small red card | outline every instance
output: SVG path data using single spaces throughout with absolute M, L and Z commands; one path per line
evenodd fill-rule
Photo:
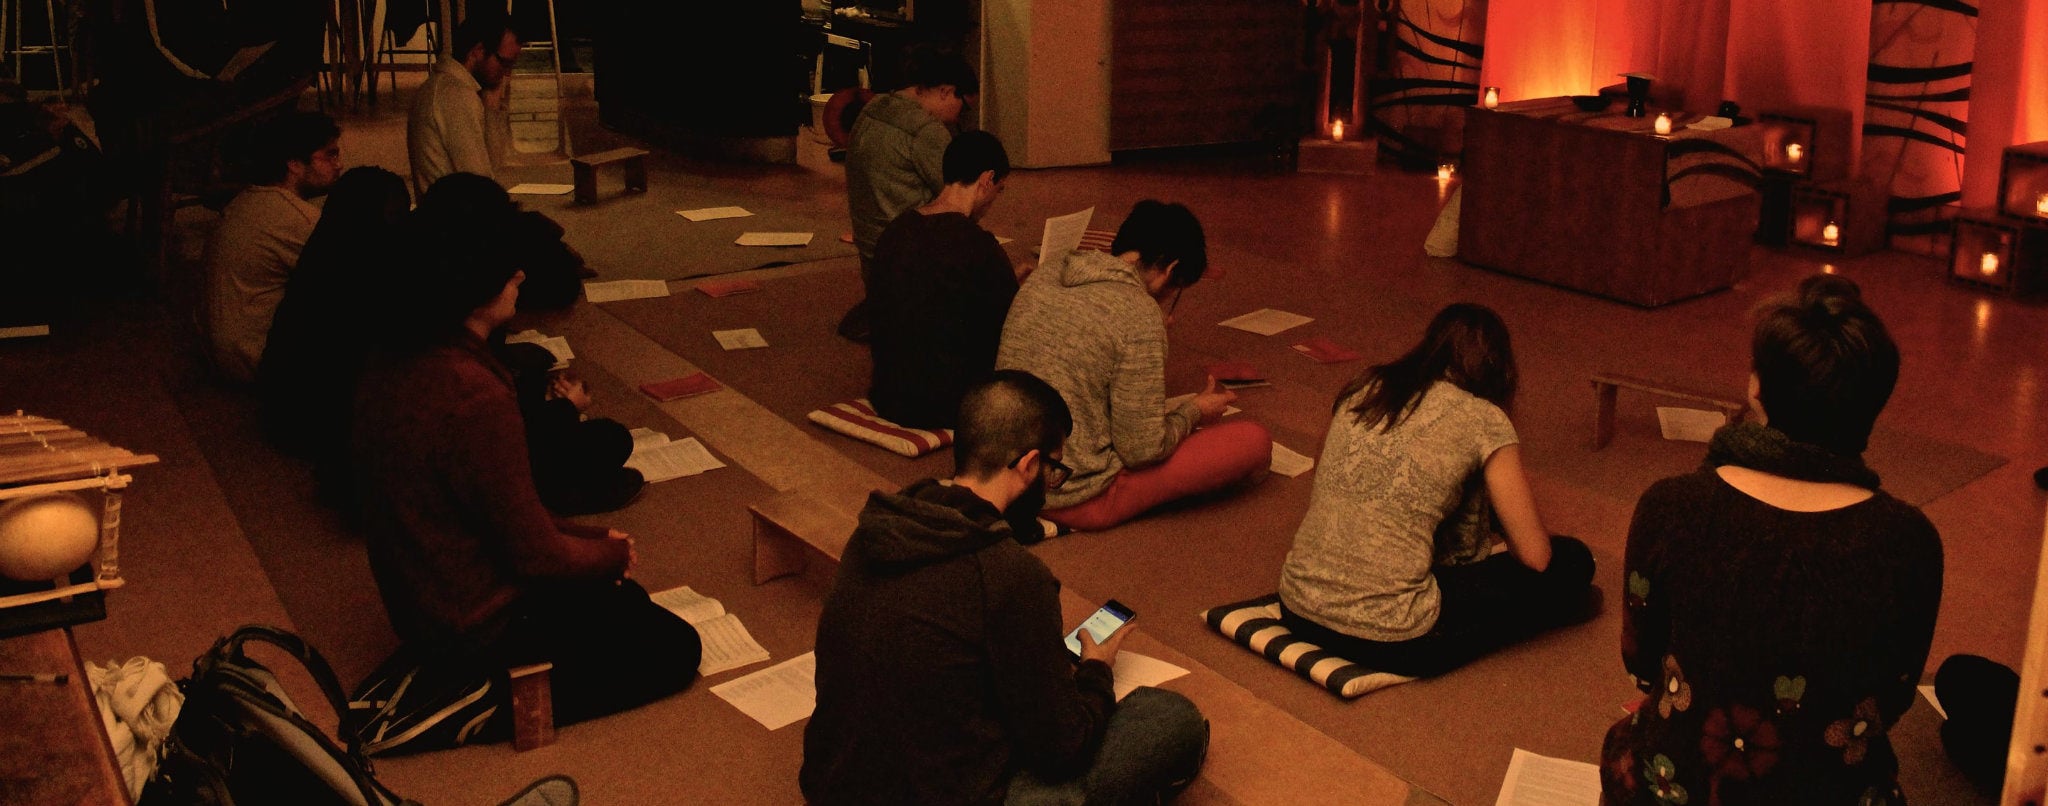
M 641 391 L 658 401 L 664 402 L 707 393 L 721 389 L 722 385 L 701 371 L 687 376 L 641 385 Z
M 1362 357 L 1359 353 L 1346 348 L 1323 336 L 1316 336 L 1291 346 L 1297 351 L 1322 363 L 1336 363 L 1356 360 Z
M 697 290 L 709 297 L 718 298 L 743 293 L 758 291 L 762 289 L 761 283 L 755 280 L 745 279 L 735 280 L 715 280 L 703 282 L 697 286 Z

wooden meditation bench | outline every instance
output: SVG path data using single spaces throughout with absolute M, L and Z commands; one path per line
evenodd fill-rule
M 1613 373 L 1596 373 L 1590 379 L 1596 398 L 1596 413 L 1591 446 L 1595 451 L 1610 443 L 1613 434 L 1617 391 L 1623 388 L 1658 396 L 1702 404 L 1721 411 L 1731 423 L 1740 420 L 1746 409 L 1745 404 L 1709 394 L 1680 387 L 1672 384 Z
M 596 177 L 598 167 L 618 163 L 622 164 L 625 190 L 632 193 L 645 192 L 647 188 L 647 177 L 644 159 L 649 152 L 639 148 L 623 147 L 592 154 L 571 158 L 574 181 L 574 200 L 579 203 L 593 203 L 597 200 Z

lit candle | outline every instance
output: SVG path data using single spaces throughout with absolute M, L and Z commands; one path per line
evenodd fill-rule
M 1793 163 L 1797 163 L 1802 160 L 1804 153 L 1804 146 L 1798 143 L 1790 143 L 1785 148 L 1785 153 L 1788 160 Z
M 1483 107 L 1487 109 L 1493 109 L 1497 107 L 1499 103 L 1499 88 L 1495 86 L 1489 86 L 1484 89 L 1482 100 Z
M 1981 274 L 1987 277 L 1996 275 L 1999 269 L 2000 259 L 1996 252 L 1988 251 L 1982 254 L 1979 267 Z
M 1669 113 L 1660 113 L 1654 123 L 1654 130 L 1657 135 L 1669 135 L 1672 131 L 1672 126 L 1673 122 Z
M 1437 173 L 1437 179 L 1441 181 L 1446 181 L 1451 179 L 1455 172 L 1455 164 L 1446 162 L 1440 164 Z
M 1830 246 L 1835 246 L 1839 244 L 1840 228 L 1834 221 L 1828 221 L 1822 229 L 1821 237 L 1823 244 Z
M 2035 205 L 2037 215 L 2043 217 L 2048 217 L 2048 192 L 2038 194 Z
M 1334 120 L 1331 125 L 1331 136 L 1332 140 L 1337 141 L 1343 140 L 1344 128 L 1344 124 L 1342 120 Z

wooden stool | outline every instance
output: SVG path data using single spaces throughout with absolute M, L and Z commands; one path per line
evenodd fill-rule
M 1611 373 L 1595 373 L 1590 380 L 1596 395 L 1596 414 L 1591 447 L 1595 450 L 1602 448 L 1612 439 L 1616 400 L 1618 389 L 1625 388 L 1663 397 L 1703 404 L 1719 410 L 1732 422 L 1740 420 L 1747 407 L 1743 404 L 1705 393 L 1689 390 L 1666 383 Z
M 571 159 L 574 181 L 574 200 L 579 203 L 593 203 L 597 200 L 596 183 L 596 174 L 599 167 L 615 163 L 622 163 L 625 188 L 627 192 L 646 192 L 647 180 L 644 159 L 648 152 L 641 149 L 625 147 L 577 157 Z
M 523 752 L 552 744 L 555 739 L 555 726 L 552 705 L 550 672 L 552 663 L 543 662 L 507 670 L 511 685 L 511 702 L 514 732 L 513 745 L 516 751 Z
M 753 519 L 754 580 L 757 585 L 785 575 L 799 573 L 805 568 L 808 558 L 806 547 L 837 561 L 857 524 L 857 519 L 830 507 L 801 492 L 786 491 L 748 507 Z

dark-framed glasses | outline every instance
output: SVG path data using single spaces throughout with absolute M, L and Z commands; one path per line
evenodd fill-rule
M 1039 458 L 1042 465 L 1046 488 L 1051 489 L 1058 489 L 1072 476 L 1072 469 L 1058 460 L 1041 453 Z M 1014 468 L 1023 460 L 1024 456 L 1020 455 L 1008 465 Z

